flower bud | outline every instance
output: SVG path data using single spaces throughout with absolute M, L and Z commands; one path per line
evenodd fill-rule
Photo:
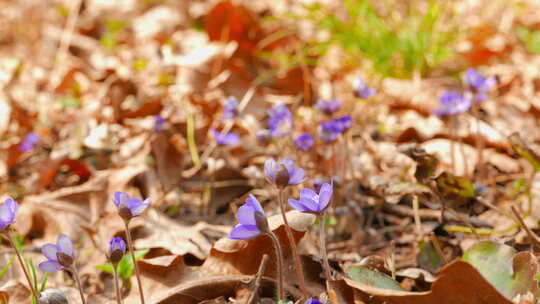
M 277 172 L 276 174 L 275 181 L 276 185 L 280 188 L 285 188 L 289 183 L 289 177 L 290 179 L 289 173 L 286 167 L 282 164 L 280 164 L 280 168 Z
M 262 212 L 258 211 L 257 210 L 254 214 L 256 224 L 258 229 L 263 233 L 269 233 L 271 232 L 268 221 L 266 217 Z
M 123 207 L 119 209 L 118 213 L 122 219 L 126 222 L 129 222 L 132 218 L 133 217 L 131 212 L 129 208 L 125 207 Z
M 63 292 L 57 289 L 48 289 L 41 292 L 41 297 L 37 300 L 38 304 L 68 304 L 68 300 Z
M 73 257 L 65 253 L 58 251 L 56 255 L 59 264 L 66 268 L 70 268 L 72 266 L 73 262 Z

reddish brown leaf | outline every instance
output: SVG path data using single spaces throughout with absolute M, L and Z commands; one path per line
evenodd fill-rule
M 239 51 L 247 53 L 253 53 L 256 49 L 257 44 L 263 36 L 262 30 L 256 19 L 255 15 L 248 9 L 242 5 L 236 5 L 229 1 L 223 1 L 214 6 L 206 17 L 206 22 L 205 29 L 211 41 L 220 41 L 224 42 L 235 41 L 239 43 Z

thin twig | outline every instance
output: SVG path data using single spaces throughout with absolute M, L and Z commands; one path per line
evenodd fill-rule
M 414 215 L 414 219 L 418 236 L 418 239 L 421 240 L 424 238 L 424 234 L 421 222 L 421 219 L 419 211 L 419 204 L 417 195 L 413 195 L 412 203 Z
M 60 81 L 61 75 L 63 68 L 63 61 L 65 60 L 73 35 L 74 30 L 78 19 L 80 8 L 83 0 L 75 0 L 70 10 L 64 31 L 62 35 L 58 49 L 55 54 L 58 54 L 57 58 L 54 61 L 54 65 L 50 74 L 50 80 L 47 87 L 47 91 L 50 92 L 55 88 Z
M 540 249 L 540 239 L 526 224 L 523 219 L 519 214 L 515 206 L 511 206 L 511 209 L 513 213 L 521 225 L 533 242 L 537 249 Z
M 264 254 L 261 261 L 259 268 L 255 276 L 252 293 L 246 303 L 247 304 L 256 304 L 256 303 L 258 296 L 258 291 L 261 285 L 261 283 L 262 277 L 265 272 L 268 265 L 269 260 L 269 256 L 266 254 Z M 283 284 L 282 279 L 278 278 L 278 284 Z M 283 290 L 283 285 L 282 288 Z
M 434 233 L 430 233 L 430 239 L 437 253 L 445 262 L 446 265 L 449 262 L 442 250 L 442 248 L 439 241 Z

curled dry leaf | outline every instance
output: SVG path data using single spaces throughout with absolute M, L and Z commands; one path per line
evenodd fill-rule
M 245 241 L 238 241 L 225 238 L 220 239 L 210 251 L 210 255 L 196 272 L 205 279 L 188 282 L 164 292 L 156 303 L 200 303 L 195 300 L 211 299 L 224 295 L 234 295 L 234 291 L 243 284 L 247 285 L 257 271 L 264 254 L 274 256 L 271 240 L 263 235 L 253 239 Z M 319 294 L 325 289 L 322 280 L 319 276 L 322 271 L 321 265 L 304 256 L 303 264 L 310 293 Z M 287 213 L 287 218 L 292 228 L 296 242 L 300 241 L 306 231 L 315 221 L 314 215 L 292 211 Z M 285 264 L 292 266 L 293 264 L 291 253 L 281 215 L 275 215 L 269 218 L 270 228 L 278 237 L 284 252 Z M 294 286 L 296 282 L 294 269 L 288 266 L 285 272 L 286 288 L 294 297 L 302 296 Z M 274 288 L 274 280 L 276 273 L 275 265 L 271 262 L 263 278 L 263 289 L 267 287 Z
M 4 304 L 2 300 L 4 294 L 10 302 L 4 302 L 6 303 L 28 303 L 30 300 L 31 292 L 26 285 L 18 281 L 14 280 L 10 280 L 0 287 L 0 303 Z

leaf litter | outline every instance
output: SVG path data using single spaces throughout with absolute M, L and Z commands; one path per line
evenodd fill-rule
M 285 298 L 294 303 L 309 303 L 308 296 L 326 303 L 538 303 L 538 181 L 538 131 L 539 62 L 536 47 L 539 18 L 526 12 L 538 10 L 535 1 L 523 1 L 522 6 L 481 1 L 395 3 L 391 5 L 365 0 L 332 3 L 328 1 L 128 1 L 110 2 L 81 0 L 70 2 L 3 2 L 0 32 L 0 159 L 0 187 L 3 207 L 9 195 L 20 204 L 15 221 L 6 207 L 0 211 L 2 238 L 0 245 L 0 303 L 34 303 L 33 293 L 57 289 L 72 303 L 80 303 L 78 280 L 86 303 L 116 303 L 115 279 L 108 264 L 107 243 L 113 237 L 131 238 L 140 260 L 122 265 L 119 293 L 125 303 L 137 303 L 142 296 L 150 303 L 274 303 L 279 296 L 281 274 Z M 46 277 L 37 265 L 42 261 L 41 247 L 63 233 L 74 241 L 77 271 L 55 272 Z M 255 195 L 268 215 L 268 230 L 256 219 L 260 235 L 242 240 L 232 240 L 229 234 L 242 213 L 249 194 Z M 333 189 L 329 208 L 303 214 L 284 202 L 288 225 L 282 221 L 279 190 L 306 206 L 326 181 Z M 117 190 L 136 198 L 152 198 L 149 210 L 123 224 L 122 210 L 112 205 Z M 281 190 L 279 180 L 292 178 L 293 171 L 271 176 L 264 163 L 267 158 L 292 158 L 306 178 Z M 463 98 L 455 104 L 470 107 L 456 115 L 437 115 L 444 91 L 459 92 Z M 377 39 L 358 39 L 369 26 L 374 33 L 386 28 L 387 48 L 395 51 L 390 60 L 377 50 Z M 278 265 L 271 234 L 276 237 L 283 256 L 283 269 Z M 314 144 L 300 149 L 295 140 L 308 133 Z M 338 104 L 338 111 L 320 111 L 321 100 Z M 226 110 L 225 102 L 231 96 L 238 100 L 237 108 Z M 212 129 L 240 140 L 220 141 Z M 361 13 L 370 23 L 351 22 L 350 17 Z M 423 24 L 417 35 L 409 35 L 410 24 Z M 23 269 L 17 262 L 16 251 L 29 261 Z M 475 68 L 483 78 L 471 78 L 468 68 Z M 393 62 L 394 72 L 384 68 L 387 62 Z M 290 115 L 276 110 L 285 105 Z

